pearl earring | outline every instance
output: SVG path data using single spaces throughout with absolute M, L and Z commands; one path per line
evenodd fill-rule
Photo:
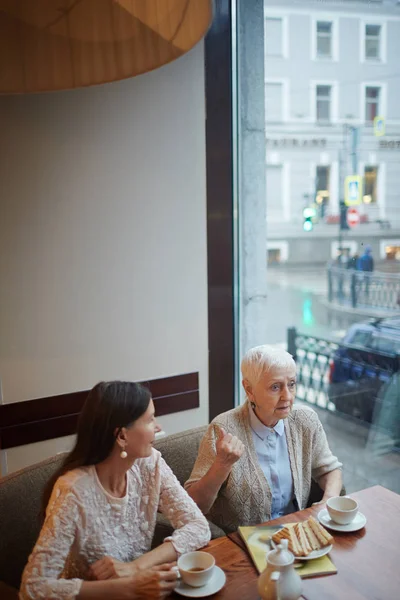
M 253 412 L 256 408 L 256 404 L 254 402 L 250 402 L 251 406 L 253 410 Z
M 124 450 L 122 450 L 120 454 L 121 459 L 123 459 L 127 458 L 128 455 L 126 451 Z

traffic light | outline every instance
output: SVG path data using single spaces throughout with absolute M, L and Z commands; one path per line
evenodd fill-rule
M 340 204 L 340 230 L 348 230 L 349 226 L 347 222 L 347 207 L 343 201 L 341 201 Z
M 313 219 L 316 215 L 316 211 L 313 207 L 308 207 L 303 210 L 303 219 L 304 217 L 303 225 L 303 229 L 307 232 L 312 231 L 313 227 Z
M 303 229 L 308 232 L 312 230 L 313 228 L 312 218 L 310 217 L 306 217 L 304 220 L 303 225 Z

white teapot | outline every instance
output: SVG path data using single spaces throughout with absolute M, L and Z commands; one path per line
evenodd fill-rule
M 262 600 L 297 600 L 301 597 L 302 589 L 301 578 L 293 566 L 294 560 L 294 556 L 288 549 L 288 540 L 282 540 L 275 550 L 268 552 L 267 557 L 267 564 L 266 568 L 260 576 L 258 582 L 258 591 Z

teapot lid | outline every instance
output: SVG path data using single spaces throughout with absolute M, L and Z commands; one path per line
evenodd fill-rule
M 280 544 L 276 546 L 276 548 L 268 553 L 267 558 L 268 563 L 278 566 L 288 566 L 294 562 L 294 556 L 288 549 L 288 539 L 283 539 Z

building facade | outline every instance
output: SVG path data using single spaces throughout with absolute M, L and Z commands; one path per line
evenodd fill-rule
M 400 3 L 392 1 L 310 0 L 303 2 L 292 0 L 265 0 L 265 77 L 267 160 L 267 198 L 268 252 L 269 262 L 310 262 L 314 259 L 323 262 L 335 257 L 340 243 L 353 253 L 361 252 L 364 244 L 371 244 L 376 258 L 400 258 Z M 360 217 L 360 224 L 339 236 L 340 202 L 344 200 L 344 180 L 349 175 L 360 175 L 362 179 L 362 203 L 356 207 Z M 311 231 L 303 230 L 303 210 L 312 207 L 316 214 Z M 382 121 L 377 123 L 376 117 L 382 117 Z

